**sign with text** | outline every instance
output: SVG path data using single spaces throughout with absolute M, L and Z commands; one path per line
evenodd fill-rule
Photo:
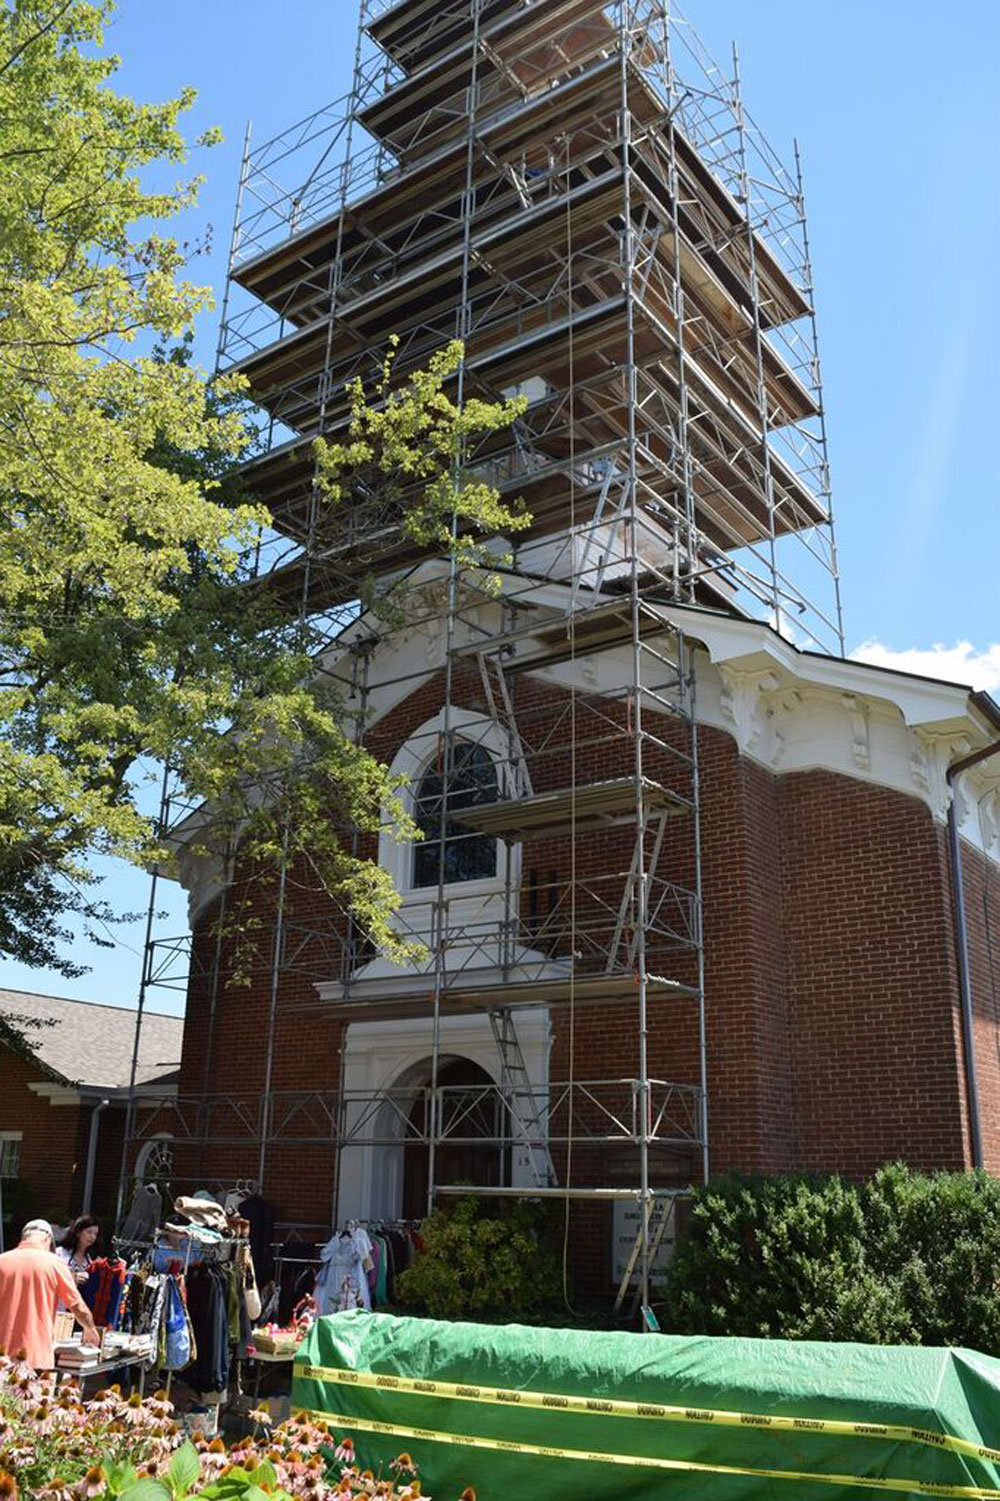
M 613 1283 L 616 1287 L 621 1281 L 633 1251 L 640 1227 L 640 1208 L 638 1202 L 631 1200 L 616 1200 L 613 1205 L 612 1230 L 613 1241 L 612 1252 Z M 671 1214 L 652 1263 L 651 1271 L 654 1278 L 663 1279 L 674 1249 L 676 1234 L 676 1214 Z M 658 1233 L 661 1210 L 658 1204 L 651 1212 L 650 1239 L 655 1242 Z M 637 1260 L 633 1282 L 638 1279 L 638 1264 Z

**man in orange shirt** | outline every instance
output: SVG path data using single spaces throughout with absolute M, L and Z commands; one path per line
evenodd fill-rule
M 21 1354 L 35 1370 L 51 1369 L 54 1365 L 53 1344 L 56 1313 L 61 1303 L 71 1311 L 83 1329 L 83 1342 L 88 1345 L 99 1345 L 99 1336 L 90 1311 L 81 1297 L 75 1281 L 65 1264 L 54 1253 L 54 1239 L 51 1225 L 43 1220 L 34 1220 L 25 1225 L 17 1248 L 0 1256 L 0 1347 L 13 1357 Z

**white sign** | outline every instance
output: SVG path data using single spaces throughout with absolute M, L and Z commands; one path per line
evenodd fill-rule
M 640 1207 L 635 1200 L 615 1200 L 613 1206 L 612 1231 L 612 1261 L 614 1286 L 619 1285 L 632 1255 L 641 1224 Z M 675 1246 L 676 1214 L 671 1208 L 669 1220 L 651 1265 L 651 1275 L 658 1280 L 664 1277 Z M 660 1209 L 658 1205 L 651 1210 L 650 1239 L 656 1241 L 660 1222 Z M 637 1256 L 633 1277 L 633 1286 L 637 1283 L 640 1272 Z

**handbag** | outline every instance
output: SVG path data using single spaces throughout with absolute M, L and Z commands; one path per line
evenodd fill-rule
M 249 1322 L 252 1327 L 261 1316 L 261 1301 L 256 1281 L 252 1254 L 248 1246 L 242 1246 L 239 1252 L 239 1268 L 244 1305 Z
M 165 1368 L 169 1370 L 181 1370 L 189 1364 L 192 1358 L 191 1341 L 187 1316 L 178 1284 L 176 1278 L 170 1277 L 168 1281 L 165 1317 Z

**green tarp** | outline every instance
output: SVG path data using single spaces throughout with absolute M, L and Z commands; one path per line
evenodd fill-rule
M 439 1501 L 456 1501 L 464 1485 L 474 1486 L 480 1501 L 618 1501 L 641 1497 L 738 1501 L 765 1496 L 800 1501 L 871 1495 L 876 1489 L 900 1496 L 1000 1497 L 1000 1361 L 965 1350 L 689 1337 L 450 1323 L 355 1311 L 320 1319 L 297 1356 L 292 1406 L 327 1415 L 337 1436 L 351 1435 L 361 1462 L 389 1478 L 389 1462 L 404 1450 L 418 1463 L 423 1490 Z

